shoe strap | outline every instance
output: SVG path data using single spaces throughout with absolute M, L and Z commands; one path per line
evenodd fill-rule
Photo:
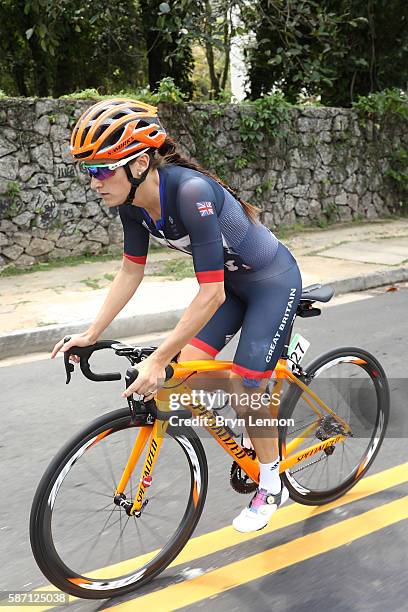
M 282 487 L 280 492 L 276 494 L 268 493 L 265 497 L 265 503 L 269 505 L 273 505 L 274 504 L 278 506 L 282 503 L 281 502 L 283 487 Z

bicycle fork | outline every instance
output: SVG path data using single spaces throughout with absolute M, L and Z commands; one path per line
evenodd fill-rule
M 123 508 L 129 516 L 133 516 L 140 517 L 143 510 L 148 500 L 144 500 L 146 491 L 150 486 L 152 482 L 152 474 L 159 452 L 168 423 L 157 419 L 152 426 L 142 426 L 138 434 L 121 478 L 114 495 L 114 503 Z M 126 499 L 124 492 L 135 467 L 150 437 L 150 440 L 137 490 L 133 501 Z

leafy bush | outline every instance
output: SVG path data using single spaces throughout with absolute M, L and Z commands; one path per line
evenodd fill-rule
M 357 100 L 353 103 L 353 107 L 361 113 L 368 115 L 369 118 L 378 117 L 383 117 L 392 114 L 396 114 L 408 120 L 408 94 L 395 88 L 385 89 L 385 90 L 369 94 L 368 96 L 359 96 Z
M 157 92 L 151 92 L 149 87 L 132 90 L 123 90 L 107 95 L 101 95 L 97 89 L 91 88 L 61 96 L 61 99 L 70 99 L 70 98 L 82 100 L 87 99 L 108 99 L 117 96 L 127 98 L 131 98 L 152 104 L 157 104 L 161 102 L 170 102 L 174 104 L 183 102 L 186 96 L 175 84 L 173 78 L 169 77 L 165 77 L 160 82 Z

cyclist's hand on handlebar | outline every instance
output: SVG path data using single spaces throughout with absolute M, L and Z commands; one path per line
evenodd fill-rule
M 58 342 L 57 342 L 52 351 L 51 356 L 52 360 L 56 356 L 59 351 L 64 352 L 70 348 L 74 346 L 84 347 L 89 346 L 95 343 L 95 338 L 86 332 L 82 332 L 84 333 L 72 335 L 68 341 L 64 343 L 64 339 L 62 339 Z M 70 355 L 70 361 L 77 363 L 79 363 L 80 359 L 77 355 Z
M 161 364 L 157 363 L 154 359 L 148 357 L 136 366 L 139 373 L 137 379 L 122 393 L 122 397 L 127 397 L 133 393 L 142 395 L 146 401 L 153 399 L 159 387 L 164 383 L 166 376 L 165 367 Z

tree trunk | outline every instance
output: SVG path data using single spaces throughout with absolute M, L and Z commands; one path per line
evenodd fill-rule
M 29 93 L 25 82 L 24 75 L 24 71 L 22 66 L 20 62 L 18 63 L 12 63 L 12 73 L 14 81 L 16 85 L 19 96 L 28 97 Z
M 232 21 L 231 15 L 232 14 L 228 15 L 228 8 L 226 8 L 224 16 L 224 55 L 225 53 L 224 61 L 224 65 L 223 72 L 221 78 L 221 90 L 225 90 L 227 82 L 230 62 L 231 39 Z
M 46 58 L 45 54 L 37 42 L 35 34 L 29 39 L 29 44 L 35 68 L 35 83 L 36 95 L 42 97 L 46 97 L 52 93 L 49 90 L 48 78 L 46 66 Z
M 204 30 L 207 36 L 206 35 L 205 47 L 207 63 L 208 65 L 212 92 L 210 98 L 217 97 L 220 91 L 219 82 L 215 69 L 214 54 L 212 45 L 209 40 L 212 33 L 212 25 L 211 27 L 212 14 L 211 5 L 209 0 L 205 0 L 204 7 L 205 5 L 205 15 Z

